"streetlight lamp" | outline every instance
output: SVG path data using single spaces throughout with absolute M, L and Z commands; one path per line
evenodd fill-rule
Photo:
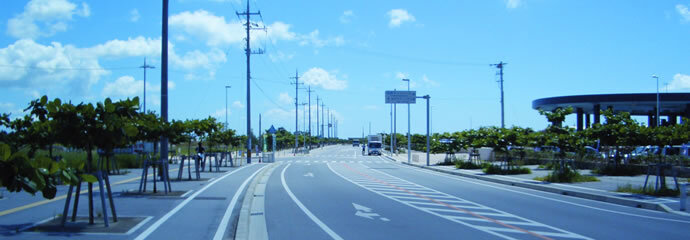
M 228 85 L 226 86 L 225 87 L 225 130 L 229 129 L 228 128 L 228 94 L 227 92 L 229 88 L 231 88 L 232 87 Z
M 656 79 L 657 96 L 656 94 L 656 125 L 657 127 L 660 126 L 659 112 L 660 108 L 659 103 L 659 77 L 655 75 L 651 75 L 653 76 L 651 77 Z
M 410 131 L 410 105 L 409 103 L 407 104 L 408 110 L 407 108 L 408 112 L 408 122 L 407 141 L 408 165 L 411 161 L 411 151 L 410 153 L 411 148 Z M 408 88 L 407 90 L 410 91 L 410 80 L 408 79 L 403 79 L 401 80 L 407 82 Z

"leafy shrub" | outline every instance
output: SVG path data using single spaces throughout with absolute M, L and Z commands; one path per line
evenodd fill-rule
M 524 167 L 517 167 L 509 169 L 503 169 L 501 166 L 497 165 L 490 164 L 484 168 L 483 171 L 484 173 L 489 174 L 509 175 L 522 174 L 530 174 L 531 172 L 532 171 L 528 168 Z
M 554 163 L 551 161 L 545 164 L 541 164 L 537 167 L 540 169 L 553 170 L 554 168 Z
M 491 164 L 487 163 L 477 164 L 473 162 L 467 161 L 455 161 L 455 167 L 458 169 L 481 169 L 486 167 Z
M 135 168 L 141 168 L 142 165 L 141 160 L 136 154 L 116 154 L 114 157 L 117 162 L 118 167 L 122 169 Z
M 555 165 L 556 167 L 553 172 L 543 177 L 535 177 L 534 180 L 551 182 L 558 183 L 586 182 L 599 181 L 596 177 L 592 176 L 585 175 L 581 175 L 580 173 L 568 166 L 566 166 L 562 169 L 560 169 L 560 165 Z
M 662 196 L 675 197 L 679 195 L 679 190 L 670 189 L 665 187 L 661 188 L 657 191 L 655 193 L 654 188 L 651 184 L 647 186 L 647 188 L 638 187 L 634 187 L 630 184 L 627 184 L 622 186 L 618 186 L 616 191 L 619 192 L 625 192 L 629 193 L 642 194 L 654 196 Z
M 634 176 L 644 174 L 644 170 L 641 166 L 631 165 L 619 165 L 617 166 L 613 164 L 607 164 L 600 166 L 591 172 L 602 175 L 613 176 Z

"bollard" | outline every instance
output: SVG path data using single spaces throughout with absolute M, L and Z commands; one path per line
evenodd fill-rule
M 680 187 L 680 211 L 686 211 L 686 203 L 687 193 L 686 188 L 688 184 L 688 183 L 684 184 L 681 184 Z

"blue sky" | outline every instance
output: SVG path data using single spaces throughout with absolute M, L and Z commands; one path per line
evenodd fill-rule
M 530 105 L 537 98 L 580 94 L 656 92 L 654 74 L 660 76 L 661 92 L 690 92 L 690 1 L 557 1 L 535 0 L 437 1 L 285 1 L 251 0 L 252 11 L 261 10 L 262 18 L 251 18 L 268 30 L 252 32 L 252 49 L 265 49 L 265 55 L 252 55 L 252 126 L 258 130 L 258 115 L 262 114 L 264 129 L 273 124 L 294 131 L 294 87 L 290 82 L 296 71 L 312 90 L 312 125 L 316 124 L 316 96 L 320 98 L 339 122 L 339 137 L 359 136 L 372 125 L 372 132 L 390 131 L 389 105 L 384 104 L 384 90 L 407 89 L 402 77 L 411 79 L 412 90 L 431 96 L 433 132 L 442 132 L 500 125 L 500 98 L 495 67 L 488 65 L 505 61 L 505 124 L 542 129 L 548 124 Z M 6 2 L 0 10 L 0 111 L 18 116 L 29 101 L 45 94 L 75 102 L 143 96 L 143 59 L 156 68 L 147 71 L 147 109 L 160 111 L 160 61 L 161 1 L 112 1 L 34 0 Z M 228 94 L 230 127 L 244 134 L 246 130 L 246 96 L 244 32 L 235 11 L 244 11 L 246 0 L 170 0 L 169 116 L 173 119 L 195 119 L 213 116 L 225 122 L 225 85 L 231 85 Z M 423 100 L 412 106 L 412 133 L 424 133 L 425 109 Z M 406 106 L 398 106 L 398 133 L 406 130 Z M 299 103 L 307 102 L 306 90 L 299 90 Z M 574 126 L 574 117 L 568 117 L 566 124 Z M 301 129 L 303 114 L 299 111 Z

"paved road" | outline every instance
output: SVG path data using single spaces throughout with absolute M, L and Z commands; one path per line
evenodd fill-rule
M 361 148 L 346 146 L 334 146 L 313 151 L 309 156 L 280 159 L 280 165 L 269 178 L 266 195 L 266 217 L 268 234 L 271 239 L 517 239 L 687 239 L 689 235 L 690 219 L 685 217 L 524 189 L 452 176 L 397 164 L 377 156 L 361 156 Z
M 399 164 L 378 156 L 361 156 L 361 148 L 347 146 L 330 146 L 313 151 L 307 156 L 281 156 L 272 171 L 267 172 L 264 212 L 269 239 L 670 239 L 688 239 L 690 218 L 666 213 L 632 208 L 453 176 Z M 251 164 L 238 168 L 222 168 L 222 172 L 201 173 L 208 181 L 186 181 L 173 183 L 174 189 L 188 192 L 180 197 L 139 197 L 120 194 L 125 190 L 137 189 L 139 172 L 113 177 L 115 198 L 120 216 L 140 216 L 148 219 L 124 234 L 111 234 L 20 232 L 14 230 L 60 215 L 65 200 L 58 199 L 36 205 L 44 200 L 22 193 L 9 195 L 0 204 L 0 238 L 23 239 L 223 239 L 233 238 L 246 188 L 270 164 Z M 79 210 L 80 217 L 88 214 L 83 203 Z M 62 188 L 59 195 L 64 195 Z

